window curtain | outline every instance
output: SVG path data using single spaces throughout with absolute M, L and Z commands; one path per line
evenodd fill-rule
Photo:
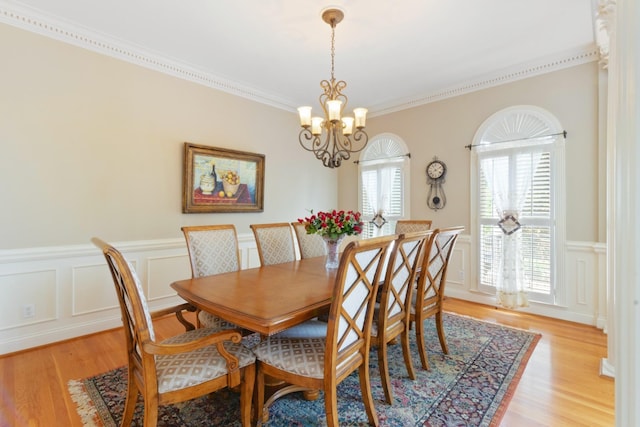
M 518 153 L 514 150 L 507 155 L 498 155 L 490 152 L 486 157 L 482 156 L 480 160 L 481 172 L 492 196 L 493 207 L 498 220 L 496 226 L 503 232 L 499 235 L 501 240 L 502 254 L 499 258 L 499 262 L 496 289 L 497 304 L 506 308 L 528 307 L 529 303 L 524 277 L 521 224 L 520 219 L 524 205 L 531 187 L 532 180 L 541 157 L 541 152 L 534 152 Z
M 363 194 L 367 208 L 363 213 L 363 219 L 372 220 L 376 215 L 380 215 L 388 221 L 387 217 L 393 210 L 391 206 L 391 195 L 394 185 L 394 175 L 398 169 L 397 165 L 389 167 L 385 167 L 368 170 L 363 171 Z M 385 235 L 384 228 L 373 227 L 375 235 Z

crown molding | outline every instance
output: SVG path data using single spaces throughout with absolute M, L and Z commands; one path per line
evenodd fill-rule
M 16 5 L 6 1 L 0 0 L 0 22 L 102 54 L 182 79 L 278 108 L 292 111 L 296 111 L 291 103 L 272 95 L 228 79 L 223 78 L 201 70 L 184 63 L 150 53 L 144 49 L 122 41 L 44 14 L 34 9 Z
M 387 104 L 370 107 L 371 117 L 380 116 L 439 101 L 520 80 L 600 60 L 600 53 L 596 45 L 589 45 L 578 49 L 550 56 L 501 70 L 436 91 L 428 95 L 394 102 Z
M 154 54 L 142 48 L 47 15 L 35 9 L 17 5 L 7 0 L 0 0 L 0 22 L 102 54 L 172 76 L 277 108 L 292 112 L 296 112 L 296 106 L 284 99 L 198 69 L 187 64 Z M 515 81 L 602 59 L 597 46 L 594 45 L 509 68 L 439 90 L 433 93 L 387 103 L 369 108 L 370 117 L 380 116 Z

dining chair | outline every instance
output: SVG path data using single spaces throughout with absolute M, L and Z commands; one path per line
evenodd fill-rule
M 410 317 L 410 322 L 415 324 L 417 343 L 423 369 L 430 369 L 425 346 L 424 322 L 427 318 L 435 316 L 436 327 L 441 347 L 444 354 L 448 354 L 448 348 L 444 331 L 442 313 L 447 271 L 450 259 L 456 242 L 464 227 L 460 226 L 434 230 L 426 244 L 417 288 L 411 308 Z
M 256 398 L 255 407 L 258 418 L 265 419 L 265 376 L 282 380 L 291 385 L 275 396 L 280 397 L 286 393 L 310 389 L 324 391 L 326 422 L 329 427 L 338 426 L 337 395 L 337 385 L 354 371 L 358 370 L 362 396 L 369 424 L 377 426 L 378 420 L 371 391 L 369 368 L 370 333 L 373 315 L 374 301 L 387 252 L 396 235 L 392 235 L 351 242 L 345 249 L 338 267 L 325 336 L 290 337 L 274 335 L 263 340 L 253 349 L 257 359 Z
M 325 244 L 321 236 L 317 234 L 307 234 L 304 224 L 297 222 L 292 222 L 291 225 L 295 232 L 299 251 L 302 259 L 322 256 L 326 256 L 327 252 Z
M 241 265 L 237 235 L 235 226 L 231 224 L 216 225 L 186 226 L 181 228 L 185 238 L 191 265 L 192 277 L 194 278 L 230 272 L 239 270 Z M 233 329 L 238 328 L 236 325 L 208 312 L 198 310 L 197 316 L 198 326 L 217 329 Z
M 255 238 L 260 261 L 262 266 L 277 264 L 294 261 L 296 258 L 294 242 L 291 226 L 289 223 L 271 223 L 267 224 L 254 224 L 250 225 Z
M 414 232 L 430 230 L 432 224 L 432 220 L 397 220 L 395 228 L 395 234 L 399 235 L 405 233 L 410 233 Z
M 371 346 L 377 347 L 379 371 L 386 402 L 393 405 L 393 398 L 389 373 L 388 362 L 387 345 L 399 336 L 401 337 L 402 348 L 405 365 L 410 379 L 415 380 L 409 344 L 409 328 L 411 304 L 411 296 L 413 292 L 417 270 L 426 242 L 433 231 L 423 231 L 399 235 L 389 255 L 389 259 L 380 292 L 380 301 L 374 312 L 371 334 Z
M 182 311 L 194 311 L 192 306 L 185 304 L 151 313 L 148 308 L 141 284 L 133 268 L 116 248 L 97 238 L 91 240 L 101 250 L 108 264 L 118 297 L 124 328 L 128 358 L 128 379 L 125 406 L 121 426 L 131 425 L 139 393 L 144 399 L 144 427 L 156 427 L 159 406 L 186 401 L 226 387 L 240 387 L 240 417 L 243 427 L 251 426 L 251 410 L 252 396 L 255 379 L 255 357 L 252 352 L 241 344 L 241 334 L 234 330 L 218 331 L 206 328 L 196 328 L 184 318 Z M 152 320 L 174 312 L 187 331 L 162 341 L 156 341 Z

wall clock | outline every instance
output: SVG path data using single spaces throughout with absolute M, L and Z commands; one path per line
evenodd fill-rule
M 447 170 L 446 164 L 435 156 L 434 159 L 427 165 L 426 172 L 428 184 L 430 187 L 428 192 L 427 201 L 428 207 L 434 210 L 442 209 L 446 204 L 446 196 L 442 187 L 443 182 L 444 183 Z

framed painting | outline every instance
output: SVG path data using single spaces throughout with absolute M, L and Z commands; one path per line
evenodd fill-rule
M 245 212 L 263 212 L 264 182 L 264 169 L 265 155 L 199 145 L 184 142 L 183 196 L 183 213 Z

